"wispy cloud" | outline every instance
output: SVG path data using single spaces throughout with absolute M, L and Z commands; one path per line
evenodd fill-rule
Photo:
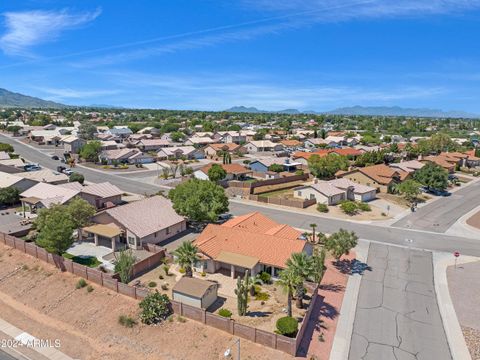
M 31 47 L 57 39 L 63 31 L 81 26 L 92 21 L 100 15 L 102 10 L 98 9 L 94 12 L 72 13 L 66 10 L 56 11 L 45 11 L 41 10 L 18 12 L 7 12 L 3 14 L 6 31 L 0 38 L 0 47 L 6 54 L 32 57 L 33 55 L 30 51 Z
M 125 89 L 126 94 L 133 85 L 139 94 L 148 93 L 153 107 L 170 107 L 189 109 L 212 110 L 221 110 L 234 105 L 256 106 L 268 110 L 279 110 L 287 108 L 296 108 L 304 110 L 327 110 L 333 107 L 358 104 L 363 105 L 393 104 L 399 102 L 422 99 L 427 100 L 449 91 L 442 87 L 396 86 L 380 88 L 356 86 L 341 86 L 334 84 L 325 84 L 317 85 L 305 84 L 277 83 L 255 77 L 243 75 L 202 74 L 197 76 L 152 74 L 134 72 L 130 73 L 110 73 L 111 78 L 117 82 L 117 87 Z M 128 100 L 131 106 L 138 106 L 135 94 L 131 94 Z
M 68 88 L 39 87 L 31 87 L 39 92 L 45 99 L 55 101 L 60 101 L 74 99 L 88 99 L 106 96 L 119 94 L 123 91 L 116 89 L 117 90 L 103 89 L 93 89 L 83 90 Z
M 334 0 L 243 0 L 242 4 L 252 10 L 260 10 L 264 15 L 266 10 L 273 12 L 274 16 L 266 17 L 248 22 L 233 24 L 181 34 L 151 39 L 89 51 L 88 53 L 106 50 L 118 50 L 126 47 L 128 49 L 119 53 L 95 57 L 73 64 L 82 67 L 93 67 L 131 61 L 180 51 L 214 46 L 222 44 L 248 40 L 267 35 L 276 34 L 290 30 L 311 26 L 316 24 L 378 18 L 416 17 L 430 15 L 453 14 L 459 14 L 472 9 L 480 8 L 480 0 L 366 0 L 362 1 Z

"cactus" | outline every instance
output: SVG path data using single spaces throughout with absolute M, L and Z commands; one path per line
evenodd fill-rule
M 237 288 L 235 289 L 235 293 L 237 296 L 237 307 L 239 316 L 245 316 L 247 312 L 247 310 L 248 304 L 247 306 L 249 287 L 249 280 L 248 269 L 245 273 L 244 279 L 242 280 L 239 276 L 237 279 Z

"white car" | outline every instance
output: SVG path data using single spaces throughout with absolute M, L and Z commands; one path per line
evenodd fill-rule
M 72 175 L 73 171 L 72 170 L 68 168 L 68 169 L 63 170 L 63 173 L 69 176 Z

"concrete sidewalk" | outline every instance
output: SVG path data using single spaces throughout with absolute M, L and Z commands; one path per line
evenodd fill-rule
M 55 345 L 60 345 L 55 343 L 58 339 L 38 339 L 2 319 L 0 319 L 0 340 L 2 336 L 1 333 L 6 334 L 16 344 L 18 344 L 18 349 L 20 350 L 24 348 L 33 350 L 45 358 L 53 360 L 73 360 L 73 359 L 55 348 Z

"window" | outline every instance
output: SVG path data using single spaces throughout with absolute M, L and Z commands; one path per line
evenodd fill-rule
M 134 245 L 135 247 L 135 238 L 130 236 L 128 238 L 128 242 L 130 245 Z
M 166 229 L 166 235 L 169 235 L 170 233 L 170 229 L 168 226 Z
M 302 192 L 300 191 L 298 191 L 298 196 L 302 196 Z

